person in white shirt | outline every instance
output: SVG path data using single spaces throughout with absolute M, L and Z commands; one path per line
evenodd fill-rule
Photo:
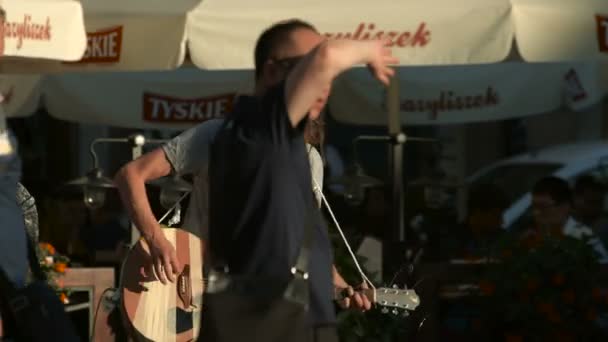
M 559 233 L 577 239 L 587 238 L 590 246 L 597 254 L 599 264 L 608 265 L 608 252 L 601 241 L 595 234 L 592 229 L 577 221 L 572 216 L 572 193 L 568 184 L 565 180 L 557 177 L 547 177 L 538 181 L 533 188 L 532 193 L 532 210 L 535 226 L 535 228 L 548 233 Z

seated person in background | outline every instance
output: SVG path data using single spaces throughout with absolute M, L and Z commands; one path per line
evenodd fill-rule
M 604 211 L 604 201 L 608 190 L 605 184 L 604 184 L 591 175 L 585 175 L 578 178 L 575 184 L 573 194 L 573 217 L 579 222 L 591 228 L 600 239 L 605 247 L 608 242 L 608 217 Z
M 589 237 L 589 244 L 598 255 L 598 262 L 601 264 L 608 264 L 608 252 L 600 240 L 595 234 L 592 229 L 577 221 L 573 217 L 573 196 L 568 184 L 565 180 L 555 177 L 546 177 L 537 182 L 532 191 L 532 201 L 531 206 L 533 215 L 534 223 L 533 229 L 525 234 L 547 234 L 567 236 L 577 239 L 585 237 Z
M 467 205 L 467 213 L 465 219 L 453 233 L 451 237 L 451 241 L 446 242 L 450 258 L 456 258 L 487 257 L 490 253 L 493 246 L 502 235 L 505 232 L 503 228 L 503 214 L 508 206 L 508 202 L 505 194 L 499 187 L 493 184 L 481 184 L 470 190 Z

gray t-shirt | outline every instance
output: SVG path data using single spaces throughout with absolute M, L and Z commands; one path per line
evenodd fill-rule
M 208 238 L 208 193 L 209 189 L 208 178 L 209 147 L 223 123 L 223 119 L 213 119 L 200 124 L 184 132 L 161 147 L 174 172 L 180 175 L 193 174 L 193 190 L 190 196 L 190 200 L 182 228 L 204 239 Z M 318 205 L 321 205 L 321 193 L 323 185 L 323 161 L 318 151 L 308 144 L 308 153 L 314 187 L 315 181 L 321 189 L 315 192 Z

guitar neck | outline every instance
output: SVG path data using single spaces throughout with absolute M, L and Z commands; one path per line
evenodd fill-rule
M 372 303 L 382 306 L 396 309 L 415 310 L 419 303 L 419 299 L 415 291 L 410 289 L 386 288 L 379 288 L 377 289 L 360 289 L 358 292 L 366 297 Z M 335 300 L 341 300 L 348 297 L 348 292 L 345 290 L 335 293 Z

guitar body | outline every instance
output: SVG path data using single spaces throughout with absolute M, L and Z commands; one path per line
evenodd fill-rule
M 194 235 L 181 229 L 169 228 L 162 228 L 163 233 L 176 249 L 178 259 L 183 267 L 183 271 L 175 282 L 164 285 L 155 277 L 151 267 L 151 258 L 148 247 L 143 239 L 133 246 L 124 262 L 121 277 L 121 309 L 126 326 L 132 338 L 137 341 L 176 342 L 195 341 L 199 335 L 203 292 L 203 254 L 202 241 Z

